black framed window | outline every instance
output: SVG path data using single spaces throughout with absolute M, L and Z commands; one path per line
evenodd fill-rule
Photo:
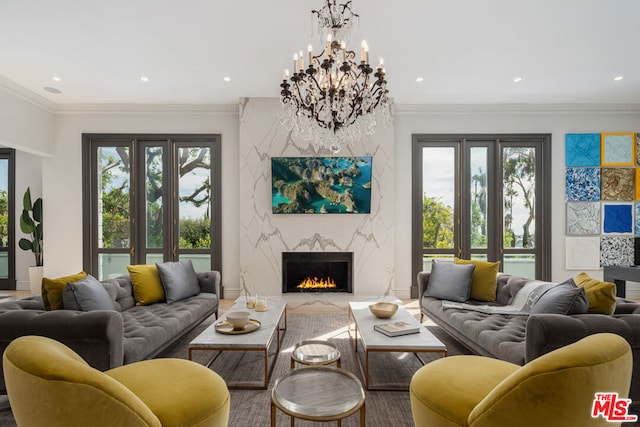
M 15 150 L 8 148 L 0 148 L 0 289 L 7 290 L 16 290 L 15 262 L 16 250 L 15 230 L 16 226 L 15 207 Z
M 447 261 L 459 258 L 501 262 L 501 271 L 526 277 L 548 280 L 550 275 L 550 134 L 500 135 L 442 135 L 422 134 L 413 136 L 412 253 L 413 278 L 420 271 L 430 271 L 432 258 Z M 418 292 L 413 284 L 412 295 Z
M 152 264 L 158 262 L 191 259 L 197 271 L 221 270 L 221 148 L 220 135 L 157 135 L 83 134 L 83 167 L 86 172 L 83 180 L 84 206 L 84 269 L 100 279 L 127 274 L 126 266 L 132 264 Z

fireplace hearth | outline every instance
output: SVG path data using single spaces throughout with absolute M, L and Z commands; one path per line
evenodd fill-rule
M 282 257 L 282 293 L 297 292 L 342 292 L 353 293 L 352 274 L 353 252 L 283 252 Z

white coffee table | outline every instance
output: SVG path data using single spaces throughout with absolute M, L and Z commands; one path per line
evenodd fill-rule
M 401 305 L 391 319 L 380 319 L 373 315 L 367 307 L 375 302 L 350 302 L 348 313 L 348 328 L 353 334 L 356 357 L 362 370 L 362 366 L 358 352 L 358 335 L 365 353 L 364 357 L 365 363 L 363 375 L 365 382 L 365 389 L 370 390 L 398 390 L 398 388 L 384 387 L 374 387 L 369 384 L 369 352 L 405 352 L 416 353 L 442 353 L 444 358 L 447 354 L 446 346 L 404 308 Z M 419 333 L 393 337 L 389 337 L 375 330 L 373 325 L 387 323 L 393 321 L 403 321 L 420 327 Z M 354 319 L 354 329 L 351 328 L 351 319 Z M 400 389 L 407 390 L 408 386 Z M 418 357 L 421 363 L 425 363 Z
M 247 311 L 251 313 L 250 318 L 260 322 L 260 327 L 251 333 L 227 335 L 216 331 L 216 325 L 226 319 L 226 315 L 222 316 L 189 343 L 188 352 L 188 357 L 191 361 L 194 351 L 216 351 L 220 352 L 206 365 L 210 366 L 223 351 L 258 351 L 264 353 L 264 382 L 259 385 L 241 385 L 227 384 L 230 389 L 268 389 L 269 374 L 268 351 L 275 337 L 277 341 L 277 349 L 279 354 L 281 340 L 280 331 L 285 331 L 287 326 L 286 313 L 286 302 L 268 299 L 268 311 L 259 312 L 252 309 L 247 309 L 245 301 L 241 298 L 226 312 L 239 311 Z

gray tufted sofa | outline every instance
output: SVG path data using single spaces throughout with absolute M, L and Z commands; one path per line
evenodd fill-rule
M 99 310 L 86 312 L 71 310 L 44 311 L 41 295 L 0 303 L 0 355 L 12 340 L 22 335 L 39 335 L 55 339 L 69 346 L 93 367 L 103 371 L 126 364 L 154 357 L 204 320 L 213 314 L 218 315 L 220 288 L 220 273 L 216 271 L 197 273 L 201 292 L 196 295 L 170 304 L 160 303 L 136 307 L 133 295 L 133 289 L 129 275 L 102 281 L 114 300 L 114 310 Z M 0 363 L 0 394 L 6 393 L 3 371 Z
M 495 358 L 521 365 L 539 356 L 579 340 L 584 337 L 595 333 L 610 332 L 623 336 L 632 347 L 634 367 L 630 395 L 633 400 L 640 400 L 640 304 L 630 300 L 617 298 L 615 313 L 611 316 L 600 314 L 588 314 L 570 315 L 548 314 L 520 315 L 490 314 L 460 309 L 442 309 L 442 300 L 424 295 L 429 281 L 430 273 L 421 271 L 418 275 L 419 304 L 421 315 L 425 315 L 476 354 Z M 530 279 L 499 273 L 497 277 L 497 302 L 488 304 L 503 305 L 510 304 L 516 294 Z M 489 303 L 469 301 L 469 303 L 487 304 Z

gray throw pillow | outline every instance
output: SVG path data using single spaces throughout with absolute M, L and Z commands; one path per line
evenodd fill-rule
M 587 313 L 589 306 L 589 301 L 583 288 L 577 286 L 572 278 L 566 281 L 548 289 L 544 294 L 540 296 L 531 309 L 529 314 L 536 314 L 545 313 L 570 315 L 575 314 L 583 314 Z
M 471 287 L 472 275 L 475 268 L 475 264 L 457 264 L 445 262 L 438 262 L 433 259 L 431 272 L 426 292 L 427 296 L 450 301 L 465 302 L 469 299 Z
M 197 275 L 193 267 L 191 260 L 183 260 L 176 262 L 172 262 L 156 263 L 165 293 L 166 299 L 168 304 L 196 295 L 200 293 L 200 288 Z
M 78 281 L 67 283 L 63 290 L 63 306 L 65 309 L 85 311 L 102 310 L 115 310 L 113 300 L 103 285 L 97 279 L 90 275 Z

